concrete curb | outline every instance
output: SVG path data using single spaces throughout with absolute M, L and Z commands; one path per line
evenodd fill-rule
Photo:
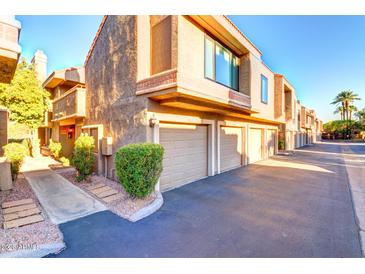
M 60 243 L 50 244 L 46 244 L 40 245 L 37 249 L 31 250 L 21 250 L 10 252 L 0 254 L 0 258 L 41 258 L 46 256 L 47 255 L 51 254 L 58 253 L 64 249 L 66 248 L 65 243 Z
M 163 197 L 161 193 L 162 192 L 157 192 L 157 196 L 155 200 L 152 203 L 145 207 L 141 209 L 128 218 L 127 219 L 132 222 L 136 222 L 152 214 L 158 210 L 160 209 L 163 204 Z
M 353 207 L 355 212 L 355 216 L 359 231 L 359 235 L 362 254 L 363 257 L 365 257 L 365 189 L 362 185 L 362 180 L 363 176 L 359 170 L 354 171 L 352 167 L 348 166 L 349 162 L 343 154 L 343 159 L 345 163 L 348 177 L 349 184 L 349 188 L 353 205 Z M 352 148 L 347 148 L 350 149 Z

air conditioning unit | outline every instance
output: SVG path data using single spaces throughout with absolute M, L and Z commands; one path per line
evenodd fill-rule
M 102 155 L 107 156 L 111 156 L 112 154 L 112 137 L 103 137 L 102 140 Z

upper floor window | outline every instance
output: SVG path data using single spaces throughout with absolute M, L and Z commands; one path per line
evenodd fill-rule
M 238 64 L 239 66 L 238 58 L 233 53 L 223 46 L 216 41 L 207 36 L 206 35 L 205 42 L 205 77 L 236 90 L 238 90 Z
M 261 75 L 261 102 L 267 104 L 268 102 L 268 79 L 263 75 Z

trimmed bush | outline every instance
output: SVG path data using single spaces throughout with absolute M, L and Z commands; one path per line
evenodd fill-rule
M 69 159 L 65 157 L 61 157 L 59 160 L 62 164 L 65 168 L 66 167 L 70 166 L 70 160 Z
M 278 143 L 278 149 L 281 150 L 285 150 L 285 141 L 283 140 L 279 140 Z
M 94 152 L 95 145 L 94 143 L 94 139 L 92 136 L 82 135 L 76 139 L 74 146 L 74 150 L 72 162 L 78 173 L 75 179 L 80 182 L 88 177 L 92 173 L 95 159 Z
M 155 186 L 159 178 L 163 168 L 162 163 L 164 153 L 164 149 L 160 144 L 143 143 L 138 144 L 133 144 L 122 147 L 117 151 L 115 159 L 115 166 L 118 179 L 123 186 L 127 193 L 133 197 L 141 198 L 145 197 L 154 191 Z
M 17 143 L 9 143 L 3 147 L 4 151 L 4 154 L 11 164 L 11 172 L 13 181 L 15 181 L 19 172 L 19 170 L 27 154 L 27 151 L 24 145 Z
M 62 148 L 62 144 L 57 142 L 55 142 L 51 139 L 50 138 L 49 148 L 52 155 L 55 159 L 59 159 L 59 158 L 61 154 Z

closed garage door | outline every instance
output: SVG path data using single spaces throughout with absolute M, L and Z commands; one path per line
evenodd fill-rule
M 208 127 L 204 125 L 169 124 L 160 124 L 160 143 L 165 149 L 165 154 L 163 162 L 163 171 L 160 178 L 160 185 L 162 192 L 197 180 L 207 176 L 208 156 L 208 147 L 207 143 L 208 137 Z
M 227 170 L 241 166 L 242 162 L 242 145 L 243 141 L 242 128 L 221 126 L 220 131 L 220 170 L 223 171 Z
M 275 153 L 276 134 L 276 131 L 274 130 L 268 130 L 267 135 L 268 141 L 267 139 L 268 145 L 268 155 L 269 157 L 274 155 Z
M 249 163 L 253 163 L 262 159 L 262 130 L 260 129 L 250 129 L 249 136 L 249 144 L 248 142 L 249 150 Z

